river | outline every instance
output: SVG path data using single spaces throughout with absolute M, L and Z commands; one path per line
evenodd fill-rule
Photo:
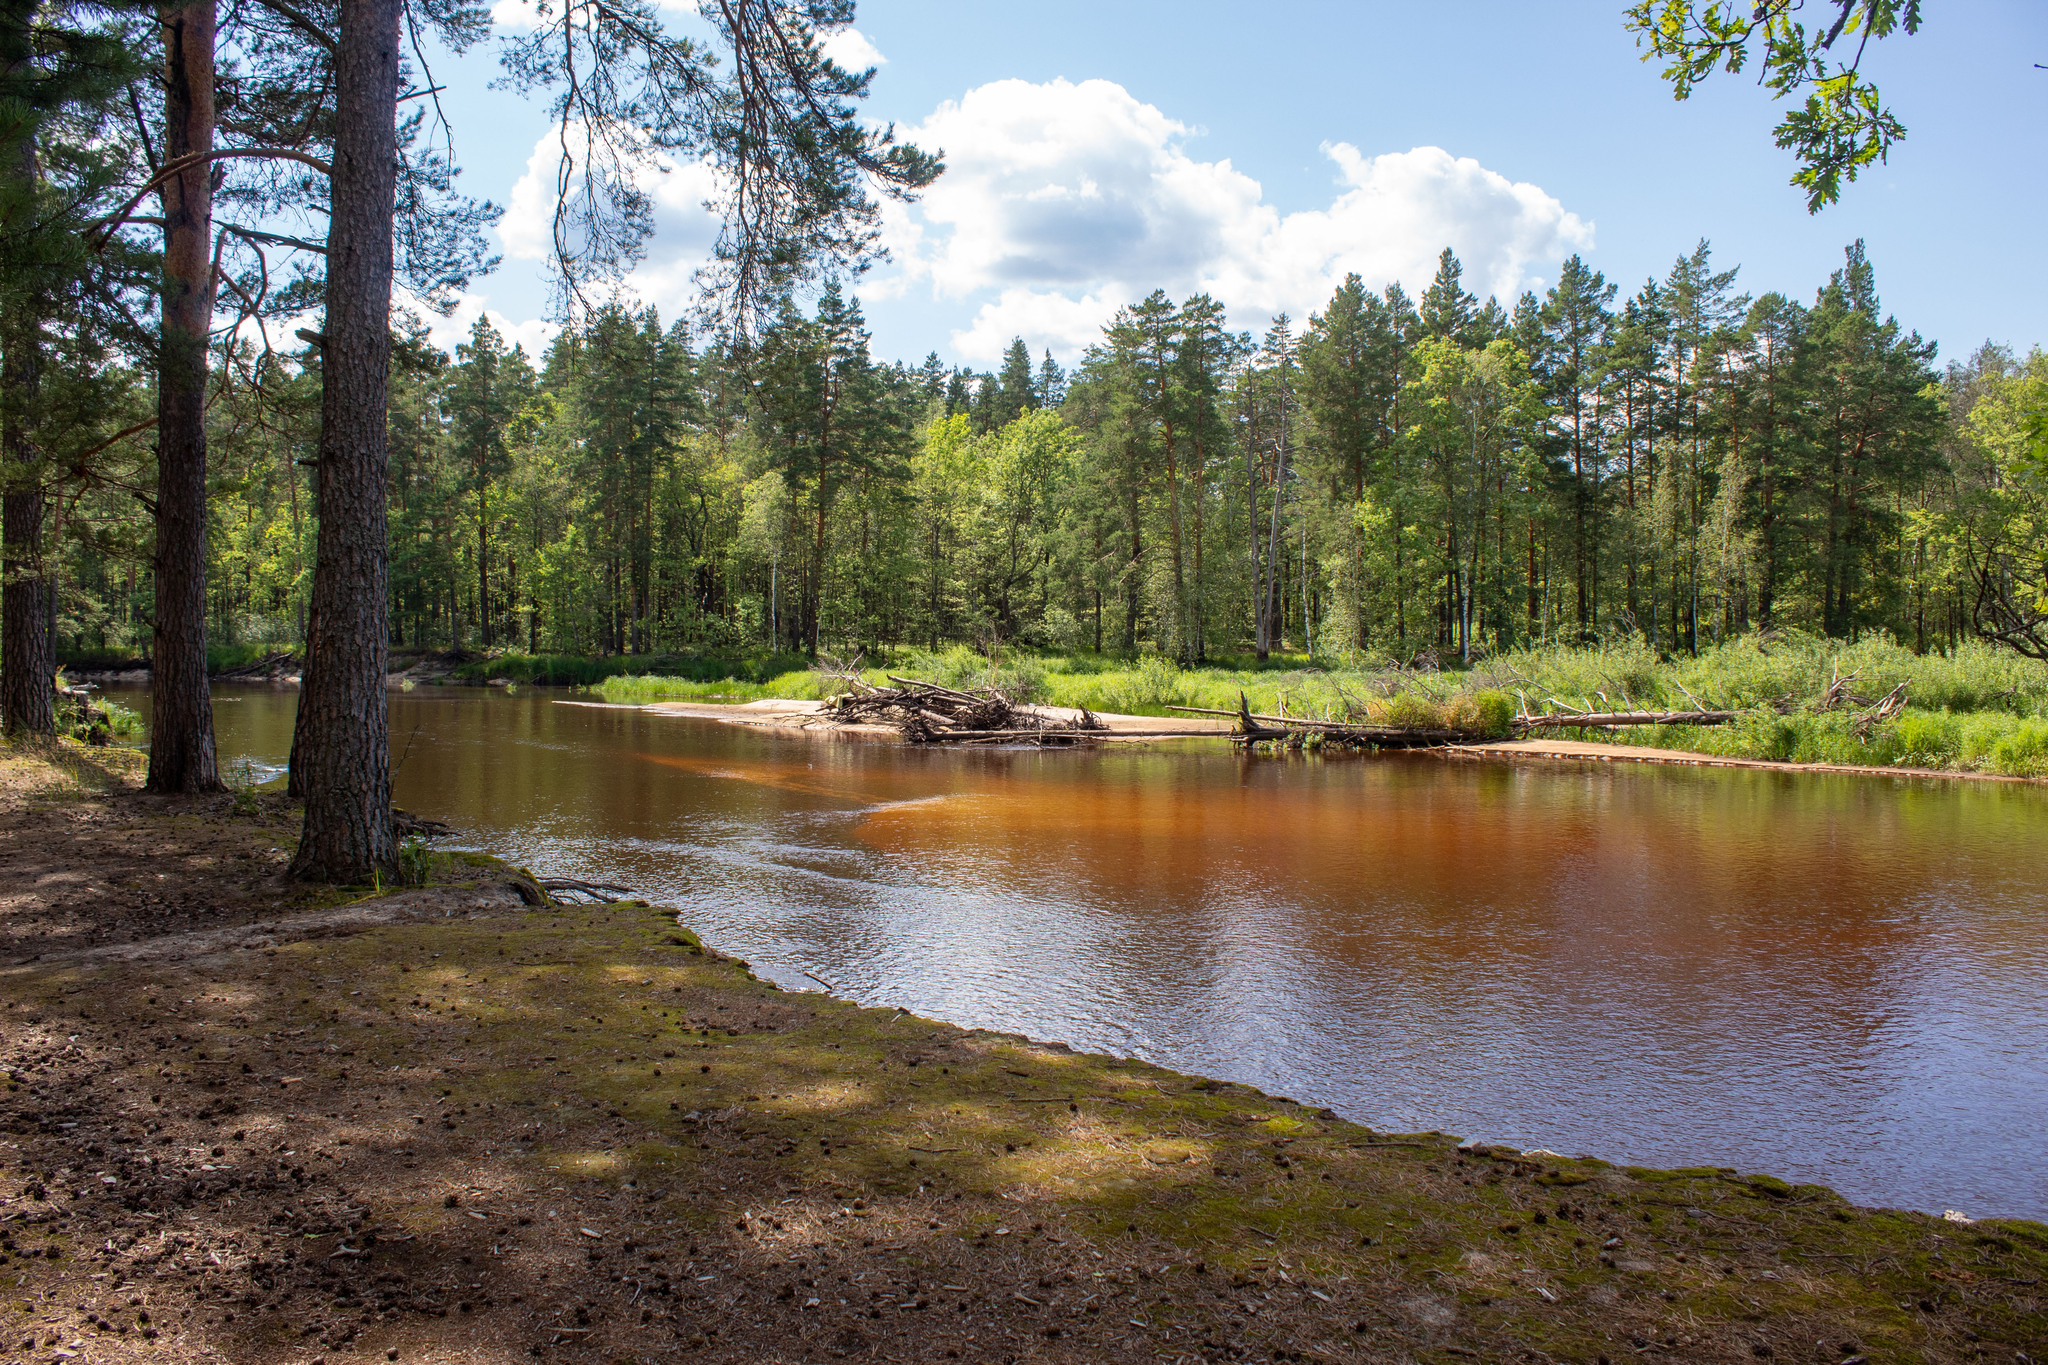
M 626 883 L 787 989 L 819 989 L 810 971 L 847 997 L 1252 1084 L 1387 1129 L 1430 1130 L 1642 1164 L 1727 1166 L 1829 1184 L 1860 1203 L 2048 1217 L 2048 858 L 2048 788 L 1597 763 L 1520 765 L 1429 757 L 1244 759 L 1216 740 L 1086 751 L 945 751 L 751 729 L 630 710 L 562 704 L 563 694 L 423 688 L 391 699 L 397 803 L 457 827 L 460 843 L 554 874 Z M 214 695 L 222 763 L 274 775 L 288 752 L 295 691 L 223 686 Z

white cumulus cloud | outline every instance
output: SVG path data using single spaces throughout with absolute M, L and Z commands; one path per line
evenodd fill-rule
M 855 73 L 886 64 L 887 59 L 858 28 L 849 27 L 824 36 L 820 44 L 825 56 L 846 70 Z
M 1280 310 L 1301 318 L 1323 306 L 1346 273 L 1357 273 L 1374 289 L 1398 280 L 1415 293 L 1426 284 L 1445 245 L 1459 253 L 1468 289 L 1510 300 L 1569 253 L 1590 247 L 1593 228 L 1544 191 L 1432 146 L 1369 157 L 1347 142 L 1323 146 L 1337 173 L 1337 191 L 1328 207 L 1283 215 L 1264 201 L 1261 184 L 1226 161 L 1200 161 L 1184 149 L 1191 129 L 1111 81 L 1002 80 L 945 103 L 907 136 L 921 146 L 944 149 L 948 170 L 906 222 L 891 225 L 890 243 L 902 266 L 894 284 L 927 279 L 939 297 L 979 303 L 971 324 L 953 333 L 955 348 L 971 359 L 993 361 L 1013 335 L 1069 355 L 1093 341 L 1117 307 L 1161 287 L 1178 297 L 1206 290 L 1230 308 L 1234 325 L 1258 327 Z
M 1177 299 L 1207 291 L 1227 306 L 1233 327 L 1258 331 L 1283 310 L 1303 323 L 1351 272 L 1375 290 L 1398 280 L 1415 296 L 1426 286 L 1446 245 L 1464 262 L 1466 288 L 1510 303 L 1525 288 L 1540 288 L 1566 255 L 1591 248 L 1594 228 L 1544 190 L 1432 145 L 1370 156 L 1348 141 L 1322 144 L 1334 174 L 1328 204 L 1285 214 L 1266 201 L 1261 183 L 1226 160 L 1200 161 L 1186 150 L 1194 130 L 1108 80 L 1030 82 L 993 81 L 944 104 L 904 136 L 929 150 L 943 149 L 948 169 L 914 207 L 882 202 L 883 241 L 896 263 L 859 282 L 859 293 L 875 302 L 923 291 L 963 319 L 950 336 L 958 356 L 991 365 L 1014 336 L 1069 360 L 1093 343 L 1118 308 L 1161 288 Z M 709 165 L 692 161 L 645 174 L 641 183 L 654 201 L 656 233 L 622 292 L 674 319 L 697 301 L 695 274 L 709 257 L 720 225 L 702 206 L 719 190 Z M 540 263 L 549 257 L 561 143 L 552 131 L 538 139 L 498 229 L 508 259 Z M 881 60 L 866 39 L 850 28 L 832 36 L 835 59 L 859 67 Z M 454 322 L 435 324 L 436 335 L 454 335 Z
M 442 315 L 423 305 L 410 310 L 425 323 L 429 339 L 435 346 L 452 355 L 457 345 L 466 343 L 478 318 L 487 318 L 509 347 L 515 345 L 523 347 L 529 360 L 538 365 L 547 347 L 560 330 L 558 325 L 543 319 L 513 320 L 497 310 L 486 307 L 489 295 L 465 291 L 450 314 Z

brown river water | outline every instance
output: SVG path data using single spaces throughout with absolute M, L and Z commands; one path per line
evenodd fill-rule
M 1076 752 L 930 750 L 562 703 L 563 693 L 422 689 L 391 699 L 398 804 L 457 827 L 458 840 L 550 874 L 614 881 L 682 910 L 684 922 L 789 990 L 819 989 L 811 971 L 851 999 L 1121 1054 L 1261 1087 L 1385 1129 L 1427 1130 L 1644 1164 L 1725 1166 L 1825 1183 L 1864 1203 L 2044 1218 L 2048 1204 L 2048 787 L 1590 763 L 1505 763 L 1432 757 L 1246 758 L 1211 740 Z M 258 778 L 279 771 L 289 749 L 293 690 L 220 688 L 216 716 L 224 767 L 249 759 Z

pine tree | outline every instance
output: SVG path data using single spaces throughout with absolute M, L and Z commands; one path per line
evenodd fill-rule
M 1035 406 L 1047 409 L 1057 409 L 1064 400 L 1067 381 L 1065 372 L 1046 349 L 1039 369 L 1035 391 Z
M 1901 576 L 1883 572 L 1883 549 L 1897 537 L 1896 490 L 1919 480 L 1929 470 L 1940 414 L 1931 365 L 1935 350 L 1916 333 L 1906 333 L 1894 317 L 1880 319 L 1874 274 L 1861 239 L 1846 249 L 1844 267 L 1833 273 L 1808 315 L 1815 422 L 1816 480 L 1826 496 L 1820 576 L 1822 628 L 1840 636 L 1895 615 L 1897 603 L 1888 600 Z
M 1801 392 L 1805 357 L 1805 309 L 1775 291 L 1759 297 L 1745 318 L 1738 344 L 1729 348 L 1739 354 L 1740 380 L 1731 390 L 1728 420 L 1731 443 L 1745 451 L 1751 471 L 1749 519 L 1758 541 L 1758 573 L 1755 589 L 1755 624 L 1767 630 L 1777 622 L 1779 586 L 1792 567 L 1797 538 L 1792 534 L 1802 491 L 1806 449 L 1805 410 Z
M 814 655 L 822 646 L 828 629 L 829 520 L 835 498 L 848 483 L 866 474 L 893 480 L 906 477 L 907 421 L 890 407 L 881 374 L 868 355 L 869 339 L 858 301 L 845 297 L 835 280 L 824 289 L 814 318 L 805 319 L 788 305 L 762 341 L 763 361 L 756 396 L 775 437 L 770 458 L 793 491 L 801 491 L 809 506 L 811 535 L 797 639 Z
M 336 59 L 335 165 L 328 247 L 318 498 L 320 529 L 307 647 L 292 763 L 294 783 L 305 796 L 305 824 L 291 870 L 298 879 L 362 884 L 395 870 L 397 849 L 391 818 L 387 699 L 388 618 L 387 425 L 399 73 L 400 0 L 353 0 L 343 7 Z
M 111 261 L 94 258 L 89 228 L 128 148 L 109 124 L 115 95 L 138 70 L 118 32 L 82 22 L 80 12 L 10 0 L 0 6 L 0 541 L 0 578 L 0 726 L 7 733 L 50 734 L 54 729 L 55 642 L 50 625 L 56 604 L 45 518 L 54 487 L 69 469 L 83 475 L 83 459 L 63 460 L 67 439 L 103 414 L 64 413 L 55 391 L 108 361 L 102 346 L 109 320 L 121 325 L 132 298 L 132 264 L 117 243 Z
M 1369 631 L 1363 606 L 1366 549 L 1358 515 L 1365 505 L 1394 396 L 1394 377 L 1386 367 L 1386 309 L 1355 274 L 1346 277 L 1322 313 L 1312 316 L 1300 349 L 1305 411 L 1311 419 L 1310 451 L 1335 516 L 1331 534 L 1343 547 L 1337 606 L 1343 616 L 1350 645 L 1364 646 Z
M 1543 388 L 1549 416 L 1547 451 L 1566 481 L 1572 560 L 1575 622 L 1582 640 L 1598 630 L 1599 509 L 1603 494 L 1603 415 L 1600 404 L 1604 349 L 1612 322 L 1609 305 L 1618 290 L 1575 254 L 1565 262 L 1536 319 L 1540 329 L 1533 357 L 1535 374 Z
M 1671 582 L 1672 647 L 1698 653 L 1701 605 L 1701 542 L 1707 510 L 1715 495 L 1715 464 L 1710 460 L 1712 432 L 1704 385 L 1710 354 L 1750 301 L 1731 292 L 1738 270 L 1712 271 L 1710 244 L 1702 238 L 1691 253 L 1678 259 L 1660 289 L 1660 301 L 1668 329 L 1665 341 L 1668 453 L 1660 471 L 1673 520 L 1669 531 L 1683 542 L 1683 557 L 1673 568 L 1683 579 Z
M 990 419 L 990 428 L 1001 428 L 1026 411 L 1035 409 L 1039 404 L 1029 352 L 1022 338 L 1016 338 L 1007 349 L 997 382 Z
M 491 611 L 492 490 L 512 468 L 507 438 L 512 421 L 524 403 L 532 376 L 522 354 L 510 351 L 488 319 L 480 316 L 473 326 L 468 343 L 458 346 L 447 403 L 451 439 L 465 474 L 466 491 L 473 503 L 477 596 L 476 616 L 480 643 L 487 650 L 494 641 Z
M 1437 270 L 1431 284 L 1424 292 L 1420 305 L 1422 328 L 1426 335 L 1470 346 L 1478 339 L 1473 334 L 1478 317 L 1477 299 L 1462 287 L 1462 265 L 1451 249 L 1447 246 L 1441 254 Z
M 931 351 L 918 371 L 919 390 L 925 406 L 944 399 L 948 383 L 949 375 L 937 352 Z

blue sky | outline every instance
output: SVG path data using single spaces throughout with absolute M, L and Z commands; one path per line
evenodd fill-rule
M 848 51 L 882 59 L 866 112 L 947 153 L 950 171 L 919 207 L 890 219 L 895 259 L 858 284 L 880 357 L 990 365 L 1014 334 L 1070 360 L 1114 307 L 1162 286 L 1178 297 L 1204 287 L 1224 301 L 1240 330 L 1318 309 L 1345 269 L 1418 292 L 1443 245 L 1458 249 L 1476 293 L 1544 287 L 1574 249 L 1627 293 L 1705 236 L 1720 266 L 1740 265 L 1739 288 L 1809 299 L 1855 237 L 1866 238 L 1886 308 L 1958 357 L 1988 338 L 2024 347 L 2048 341 L 2048 70 L 2048 7 L 2037 0 L 1980 0 L 1935 6 L 1922 34 L 1876 45 L 1865 65 L 1911 130 L 1890 161 L 1847 188 L 1841 203 L 1811 218 L 1769 133 L 1781 112 L 1749 77 L 1718 76 L 1680 105 L 1620 29 L 1621 0 L 1441 0 L 1433 4 L 1300 3 L 1266 6 L 1128 0 L 995 6 L 910 0 L 862 0 Z M 547 292 L 536 257 L 545 233 L 545 111 L 487 86 L 495 58 L 484 52 L 437 63 L 467 191 L 510 205 L 501 233 L 508 258 L 436 332 L 451 343 L 481 309 L 531 347 L 546 335 Z M 660 232 L 630 287 L 669 316 L 681 313 L 710 232 L 687 166 L 658 185 Z

